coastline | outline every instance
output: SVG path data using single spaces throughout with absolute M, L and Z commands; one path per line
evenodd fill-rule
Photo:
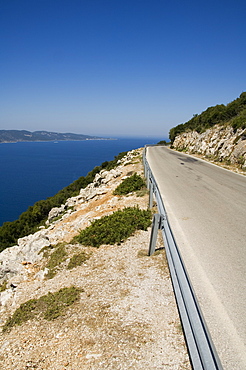
M 0 141 L 0 144 L 17 143 L 38 143 L 55 142 L 74 142 L 85 141 L 89 141 L 114 140 L 119 140 L 116 138 L 85 138 L 87 139 L 69 140 L 71 139 L 61 140 L 29 140 L 23 141 L 25 140 L 7 141 Z
M 105 161 L 110 161 L 119 153 L 142 147 L 147 144 L 154 144 L 161 138 L 118 138 L 111 140 L 59 141 L 59 143 L 49 142 L 27 142 L 7 143 L 0 146 L 0 203 L 1 205 L 0 226 L 5 222 L 16 220 L 25 211 L 36 202 L 52 196 L 82 176 L 86 176 L 88 172 Z

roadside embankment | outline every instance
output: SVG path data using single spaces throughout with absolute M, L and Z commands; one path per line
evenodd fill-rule
M 223 162 L 226 165 L 231 165 L 238 168 L 238 171 L 246 171 L 246 129 L 239 128 L 235 131 L 231 126 L 216 125 L 200 134 L 198 132 L 194 131 L 185 132 L 176 136 L 172 146 L 177 150 L 184 151 L 190 154 L 197 154 L 202 155 L 212 161 L 219 163 Z
M 0 255 L 0 306 L 2 330 L 0 334 L 0 367 L 6 370 L 16 369 L 20 370 L 33 369 L 45 370 L 100 369 L 191 369 L 175 300 L 164 250 L 159 250 L 151 257 L 147 256 L 150 233 L 150 227 L 146 230 L 139 230 L 120 243 L 105 245 L 95 248 L 74 242 L 74 237 L 84 230 L 95 220 L 111 214 L 118 210 L 136 206 L 145 211 L 148 205 L 148 191 L 133 192 L 123 195 L 115 195 L 114 191 L 123 180 L 136 173 L 143 177 L 142 148 L 128 153 L 113 170 L 99 172 L 91 184 L 81 190 L 78 196 L 68 199 L 64 205 L 51 211 L 46 225 L 37 232 L 18 240 L 18 245 L 4 250 Z M 64 288 L 76 287 L 79 297 L 71 301 L 65 295 Z M 55 298 L 60 293 L 61 301 L 56 306 Z M 158 246 L 163 247 L 161 236 L 158 241 Z M 45 303 L 50 302 L 47 310 Z

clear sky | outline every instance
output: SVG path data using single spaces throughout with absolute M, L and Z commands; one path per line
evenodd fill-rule
M 246 0 L 240 0 L 167 0 L 0 0 L 0 129 L 10 129 L 43 130 L 109 136 L 160 136 L 167 137 L 170 128 L 187 121 L 195 114 L 203 111 L 209 106 L 228 103 L 238 97 L 246 88 Z

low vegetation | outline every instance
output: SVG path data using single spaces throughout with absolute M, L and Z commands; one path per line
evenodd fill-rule
M 1 284 L 0 285 L 0 292 L 2 292 L 6 290 L 7 286 L 7 281 L 5 281 Z
M 141 210 L 137 207 L 128 207 L 122 210 L 119 210 L 110 215 L 105 216 L 100 219 L 94 220 L 90 226 L 83 230 L 82 230 L 80 234 L 73 239 L 74 243 L 78 242 L 86 246 L 98 247 L 105 244 L 112 245 L 116 243 L 120 244 L 120 243 L 124 241 L 138 229 L 142 230 L 146 230 L 151 224 L 151 210 Z
M 199 134 L 210 128 L 216 124 L 220 124 L 223 125 L 228 124 L 232 126 L 235 131 L 239 128 L 246 128 L 246 92 L 244 92 L 240 95 L 241 96 L 230 103 L 226 105 L 222 104 L 207 108 L 205 111 L 198 115 L 198 114 L 193 115 L 193 118 L 186 122 L 187 123 L 180 124 L 170 130 L 169 137 L 172 144 L 176 136 L 184 132 L 191 131 L 197 131 Z
M 140 176 L 136 173 L 135 172 L 132 176 L 128 177 L 122 181 L 122 182 L 114 191 L 114 195 L 125 195 L 131 193 L 129 192 L 133 192 L 141 190 L 145 188 L 146 188 L 145 182 L 142 178 L 141 176 Z
M 70 306 L 75 302 L 79 300 L 81 289 L 72 286 L 70 287 L 65 287 L 54 293 L 49 293 L 37 299 L 31 299 L 24 303 L 14 312 L 13 316 L 8 319 L 3 328 L 4 332 L 9 330 L 16 325 L 20 325 L 25 322 L 32 319 L 38 318 L 43 318 L 47 320 L 52 320 L 64 314 L 66 309 Z
M 89 259 L 90 257 L 89 255 L 82 251 L 83 252 L 78 253 L 71 257 L 71 258 L 68 264 L 67 269 L 71 269 L 82 265 L 85 261 Z
M 46 279 L 52 279 L 56 275 L 58 271 L 62 269 L 62 268 L 71 269 L 75 267 L 80 266 L 87 260 L 90 258 L 90 254 L 88 254 L 83 251 L 73 250 L 71 252 L 71 245 L 65 243 L 59 243 L 55 245 L 46 246 L 40 250 L 39 254 L 43 253 L 42 254 L 43 258 L 47 260 L 44 268 L 48 268 L 48 273 L 45 275 Z M 69 255 L 73 256 L 69 259 Z
M 158 142 L 157 145 L 161 145 L 168 146 L 170 143 L 165 140 L 162 140 Z
M 46 273 L 46 278 L 49 279 L 53 278 L 57 272 L 57 270 L 63 261 L 66 259 L 67 255 L 64 244 L 58 244 L 50 255 L 47 262 L 46 266 L 49 270 L 47 275 Z
M 110 170 L 117 166 L 117 162 L 126 155 L 127 152 L 122 152 L 111 161 L 107 161 L 96 167 L 88 173 L 86 177 L 82 176 L 71 184 L 61 190 L 55 195 L 44 200 L 40 200 L 28 208 L 25 212 L 20 215 L 19 219 L 12 222 L 5 222 L 0 228 L 0 252 L 6 248 L 16 244 L 18 239 L 29 234 L 36 232 L 39 226 L 45 224 L 50 210 L 55 207 L 59 207 L 66 202 L 68 198 L 78 195 L 81 188 L 85 188 L 89 183 L 93 182 L 95 175 L 103 169 L 106 170 Z

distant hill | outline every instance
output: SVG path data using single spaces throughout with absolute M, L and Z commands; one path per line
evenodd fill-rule
M 80 134 L 68 133 L 60 133 L 44 131 L 38 131 L 32 132 L 24 130 L 0 130 L 0 143 L 17 142 L 23 142 L 46 141 L 70 141 L 93 140 L 97 140 L 104 139 L 99 137 Z
M 222 125 L 230 125 L 235 131 L 239 128 L 246 128 L 246 92 L 242 92 L 240 97 L 236 99 L 230 103 L 226 105 L 222 104 L 207 108 L 205 111 L 200 114 L 195 114 L 188 122 L 180 124 L 170 130 L 169 135 L 170 140 L 173 144 L 176 136 L 184 132 L 197 131 L 195 132 L 201 133 L 212 127 L 217 124 Z

